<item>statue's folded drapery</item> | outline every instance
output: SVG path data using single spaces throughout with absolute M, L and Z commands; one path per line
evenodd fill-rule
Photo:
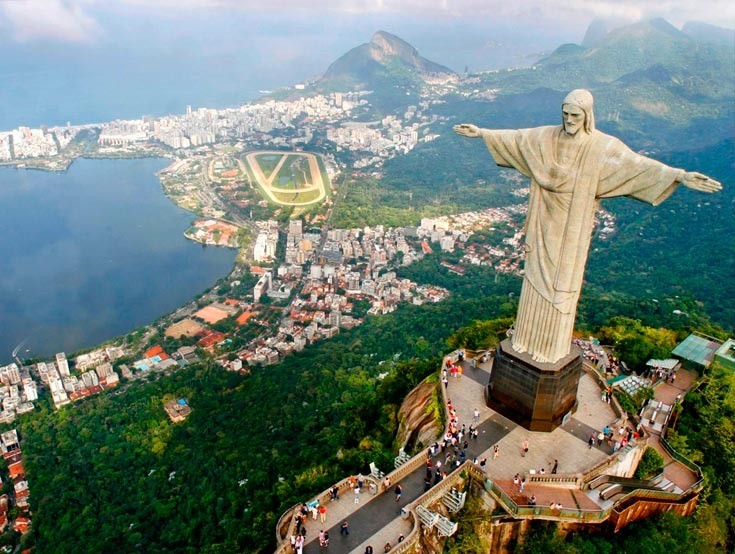
M 512 340 L 513 348 L 520 352 L 530 352 L 536 361 L 552 363 L 569 354 L 577 303 L 581 288 L 598 199 L 608 197 L 627 196 L 655 205 L 669 197 L 678 186 L 677 180 L 684 172 L 633 152 L 618 139 L 594 130 L 576 143 L 566 162 L 558 161 L 558 145 L 563 128 L 559 125 L 517 130 L 481 130 L 482 136 L 496 163 L 501 166 L 515 168 L 531 180 L 530 194 L 526 224 L 527 256 L 519 308 Z

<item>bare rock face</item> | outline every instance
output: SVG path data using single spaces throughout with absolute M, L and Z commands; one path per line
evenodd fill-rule
M 408 450 L 418 444 L 427 445 L 434 441 L 443 430 L 440 412 L 442 405 L 437 399 L 437 384 L 425 380 L 410 392 L 402 404 L 398 414 L 399 426 L 396 441 L 398 445 L 404 447 Z

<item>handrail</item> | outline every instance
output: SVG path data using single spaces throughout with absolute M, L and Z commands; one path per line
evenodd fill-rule
M 410 532 L 403 541 L 394 546 L 391 551 L 394 554 L 401 554 L 410 550 L 419 539 L 421 530 L 421 526 L 418 521 L 416 514 L 411 509 L 408 513 L 412 520 L 412 528 Z
M 287 516 L 292 518 L 295 511 L 300 504 L 296 503 L 290 508 L 283 512 L 281 516 L 278 521 L 276 528 L 276 535 L 277 543 L 279 544 L 285 541 L 289 536 L 288 531 L 285 537 L 281 537 L 280 531 Z M 290 523 L 289 525 L 289 531 L 290 529 Z
M 672 457 L 692 471 L 697 474 L 698 477 L 702 475 L 701 468 L 696 464 L 675 450 L 665 438 L 662 434 L 662 436 L 658 438 L 660 443 L 664 448 Z
M 619 484 L 640 489 L 647 490 L 652 487 L 657 487 L 657 484 L 663 479 L 664 473 L 662 472 L 650 479 L 640 479 L 630 478 L 612 475 L 601 475 L 587 483 L 589 489 L 593 489 L 602 484 L 609 483 Z
M 598 381 L 598 385 L 604 385 L 604 388 L 607 389 L 607 385 L 606 381 L 602 378 L 595 368 L 583 357 L 583 361 L 582 366 L 588 374 L 593 374 L 597 381 Z M 613 410 L 618 418 L 623 417 L 625 413 L 618 401 L 613 394 L 611 401 L 611 405 L 613 406 Z

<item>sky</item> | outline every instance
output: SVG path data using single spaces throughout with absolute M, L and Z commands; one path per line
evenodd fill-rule
M 374 32 L 380 29 L 394 34 L 414 45 L 423 56 L 458 71 L 528 65 L 565 42 L 581 42 L 587 27 L 594 18 L 603 17 L 629 21 L 662 16 L 677 27 L 692 19 L 735 28 L 735 1 L 641 0 L 389 0 L 75 0 L 0 0 L 0 46 L 4 54 L 0 70 L 0 130 L 23 124 L 30 125 L 97 122 L 112 119 L 181 112 L 186 105 L 220 107 L 236 105 L 256 96 L 258 92 L 294 84 L 321 75 L 331 62 L 351 48 L 368 41 Z

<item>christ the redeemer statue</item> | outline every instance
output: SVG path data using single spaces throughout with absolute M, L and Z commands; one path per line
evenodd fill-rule
M 527 257 L 517 317 L 511 341 L 514 351 L 529 353 L 536 362 L 554 363 L 569 354 L 576 311 L 593 228 L 594 215 L 600 198 L 628 196 L 655 206 L 667 199 L 680 184 L 702 192 L 715 192 L 721 189 L 721 184 L 699 173 L 673 168 L 633 152 L 619 140 L 595 130 L 592 95 L 589 91 L 580 89 L 570 92 L 562 104 L 562 125 L 514 130 L 489 130 L 465 123 L 453 128 L 460 135 L 484 140 L 494 160 L 500 166 L 514 168 L 531 180 L 526 226 Z

